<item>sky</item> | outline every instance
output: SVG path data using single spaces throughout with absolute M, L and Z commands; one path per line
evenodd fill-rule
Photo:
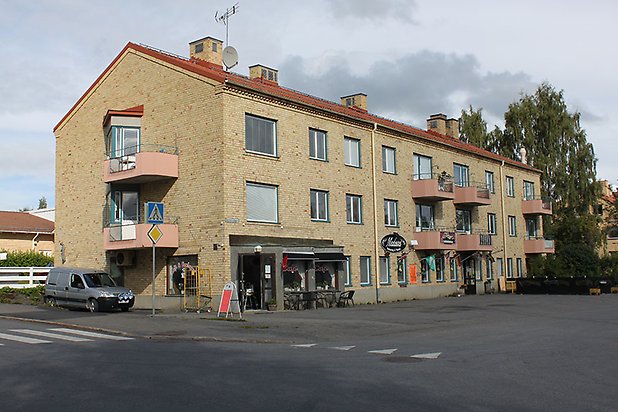
M 532 94 L 541 82 L 547 82 L 563 92 L 570 111 L 581 112 L 581 124 L 598 157 L 597 177 L 618 185 L 618 145 L 613 142 L 618 130 L 618 88 L 618 55 L 614 53 L 618 30 L 618 1 L 532 0 L 504 1 L 486 0 L 312 0 L 239 0 L 237 13 L 229 19 L 228 43 L 237 49 L 240 63 L 232 70 L 246 76 L 250 65 L 261 64 L 278 69 L 280 85 L 338 102 L 340 97 L 359 92 L 368 94 L 368 111 L 424 129 L 429 115 L 440 112 L 450 117 L 459 117 L 463 108 L 481 108 L 490 128 L 503 125 L 504 112 L 524 94 Z M 234 5 L 234 0 L 119 1 L 115 0 L 0 0 L 0 211 L 37 207 L 42 196 L 52 208 L 55 202 L 55 139 L 52 129 L 130 40 L 188 57 L 188 43 L 208 35 L 226 41 L 226 27 L 213 16 Z

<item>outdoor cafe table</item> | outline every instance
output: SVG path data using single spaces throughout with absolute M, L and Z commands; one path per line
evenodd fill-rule
M 306 303 L 309 308 L 317 308 L 318 301 L 322 300 L 324 308 L 326 304 L 331 308 L 336 302 L 337 294 L 340 291 L 336 289 L 321 289 L 319 290 L 305 290 L 285 291 L 285 294 L 289 294 L 293 298 L 291 302 L 295 303 L 296 309 L 300 309 L 301 304 L 304 308 Z

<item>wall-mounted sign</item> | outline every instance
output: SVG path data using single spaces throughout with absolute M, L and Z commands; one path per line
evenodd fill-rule
M 443 244 L 454 244 L 455 242 L 455 232 L 447 232 L 444 231 L 440 232 L 440 242 Z
M 395 253 L 403 251 L 406 248 L 407 244 L 406 240 L 402 236 L 395 232 L 383 237 L 381 241 L 381 245 L 384 250 L 388 252 Z

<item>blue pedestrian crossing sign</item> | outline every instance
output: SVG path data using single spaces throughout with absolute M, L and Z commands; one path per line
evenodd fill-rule
M 147 223 L 152 224 L 164 224 L 164 204 L 161 202 L 146 202 L 146 213 Z

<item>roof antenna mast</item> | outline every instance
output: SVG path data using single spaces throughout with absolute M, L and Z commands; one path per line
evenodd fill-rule
M 225 42 L 226 46 L 228 45 L 229 29 L 229 18 L 237 12 L 239 8 L 239 3 L 237 2 L 230 8 L 229 8 L 224 12 L 220 14 L 217 10 L 214 17 L 216 21 L 225 25 L 226 27 L 226 35 Z

